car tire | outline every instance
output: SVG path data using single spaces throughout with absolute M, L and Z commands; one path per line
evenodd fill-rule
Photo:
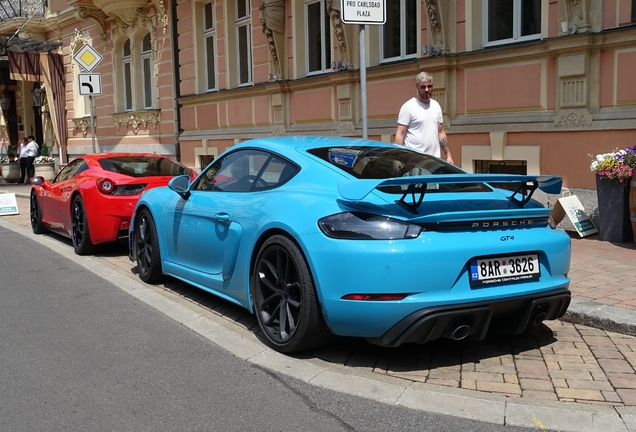
M 280 235 L 275 235 L 266 240 L 259 250 L 252 273 L 250 286 L 253 305 L 260 328 L 271 345 L 278 351 L 285 353 L 293 353 L 316 348 L 329 342 L 333 336 L 328 329 L 321 312 L 312 278 L 306 260 L 297 245 L 287 237 Z
M 33 190 L 30 196 L 30 220 L 31 226 L 33 233 L 38 234 L 42 234 L 48 231 L 45 227 L 42 221 L 42 213 L 37 196 L 37 193 Z
M 135 218 L 134 243 L 135 257 L 139 278 L 146 283 L 156 283 L 161 281 L 163 277 L 161 263 L 161 257 L 159 248 L 158 237 L 154 221 L 148 210 L 143 209 Z
M 74 248 L 74 252 L 78 255 L 85 255 L 91 253 L 94 247 L 90 239 L 90 233 L 84 204 L 82 199 L 79 195 L 74 198 L 71 209 L 71 238 Z

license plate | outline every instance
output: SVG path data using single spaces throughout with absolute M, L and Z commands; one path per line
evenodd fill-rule
M 470 260 L 470 282 L 471 286 L 490 285 L 531 280 L 540 278 L 540 272 L 539 259 L 537 254 L 530 254 L 526 255 L 520 255 L 493 257 L 489 258 Z

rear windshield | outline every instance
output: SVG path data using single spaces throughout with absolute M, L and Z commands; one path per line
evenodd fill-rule
M 99 162 L 103 169 L 109 171 L 134 177 L 161 176 L 193 175 L 190 169 L 170 159 L 162 157 L 142 156 L 122 156 L 120 157 L 113 157 L 100 159 Z
M 359 179 L 384 179 L 408 176 L 456 174 L 465 172 L 455 166 L 437 158 L 406 148 L 370 147 L 365 146 L 349 146 L 345 147 L 327 147 L 308 150 L 308 152 L 328 162 L 334 166 Z M 429 191 L 487 191 L 491 190 L 481 183 L 461 184 L 437 185 L 429 184 Z M 382 192 L 393 193 L 405 193 L 400 186 L 379 188 Z

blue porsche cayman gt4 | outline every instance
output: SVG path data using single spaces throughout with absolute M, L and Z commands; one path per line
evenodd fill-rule
M 522 333 L 528 327 L 561 317 L 569 306 L 570 237 L 551 223 L 550 210 L 531 197 L 537 188 L 551 194 L 561 193 L 561 178 L 552 176 L 489 174 L 470 174 L 442 160 L 400 146 L 367 140 L 335 137 L 278 137 L 249 140 L 231 148 L 210 164 L 193 182 L 187 175 L 173 178 L 168 186 L 146 190 L 137 203 L 129 230 L 130 254 L 142 281 L 154 284 L 167 274 L 242 306 L 254 313 L 266 338 L 275 349 L 288 353 L 311 349 L 327 342 L 332 335 L 362 337 L 377 345 L 394 347 L 406 343 L 423 343 L 443 337 L 459 340 L 483 340 L 488 332 Z

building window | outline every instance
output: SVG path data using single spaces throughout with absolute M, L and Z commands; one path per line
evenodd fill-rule
M 215 90 L 216 88 L 216 67 L 215 44 L 215 22 L 213 14 L 213 3 L 208 3 L 204 5 L 203 22 L 203 30 L 205 65 L 206 91 Z
M 237 0 L 236 5 L 236 19 L 235 23 L 236 27 L 237 49 L 238 69 L 238 84 L 241 85 L 251 84 L 252 79 L 251 62 L 251 47 L 250 5 L 249 0 Z
M 539 39 L 541 31 L 541 0 L 488 0 L 484 2 L 484 16 L 485 46 Z
M 145 109 L 149 109 L 153 107 L 153 102 L 152 79 L 153 75 L 152 68 L 152 57 L 151 38 L 150 33 L 147 33 L 142 40 L 141 60 L 142 66 L 142 83 L 144 107 Z
M 386 3 L 386 22 L 382 27 L 382 46 L 381 48 L 383 60 L 394 60 L 406 58 L 415 57 L 417 53 L 417 5 L 416 0 L 396 0 Z
M 133 106 L 132 95 L 132 66 L 131 43 L 129 38 L 124 43 L 122 47 L 122 59 L 123 79 L 124 101 L 124 111 L 132 111 Z
M 323 72 L 330 69 L 331 59 L 331 29 L 329 16 L 327 12 L 326 5 L 324 0 L 319 0 L 305 5 L 305 25 L 307 33 L 307 69 L 308 73 Z

